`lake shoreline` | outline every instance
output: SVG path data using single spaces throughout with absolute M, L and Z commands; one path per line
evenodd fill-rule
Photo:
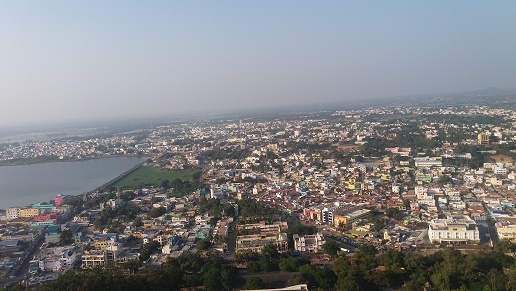
M 104 186 L 128 171 L 138 167 L 148 161 L 149 157 L 127 156 L 109 156 L 75 160 L 58 161 L 11 166 L 10 167 L 0 166 L 0 197 L 2 202 L 0 209 L 31 205 L 43 201 L 48 201 L 59 194 L 76 196 L 92 192 Z
M 78 159 L 79 158 L 59 159 L 59 158 L 37 161 L 39 160 L 29 159 L 25 159 L 17 161 L 14 163 L 10 163 L 6 164 L 5 161 L 0 161 L 0 167 L 20 166 L 27 165 L 31 165 L 49 163 L 73 162 L 100 159 L 104 159 L 122 157 L 141 157 L 143 158 L 145 156 L 133 154 L 126 154 L 124 155 L 111 155 L 107 156 L 89 157 Z

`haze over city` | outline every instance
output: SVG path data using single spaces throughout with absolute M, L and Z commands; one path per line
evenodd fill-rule
M 481 2 L 473 1 L 391 1 L 363 2 L 264 1 L 184 2 L 156 1 L 149 3 L 133 1 L 90 1 L 86 2 L 32 1 L 9 1 L 0 3 L 0 92 L 2 99 L 0 122 L 3 126 L 81 120 L 110 119 L 220 110 L 235 110 L 389 97 L 475 90 L 488 87 L 513 88 L 516 77 L 516 1 Z

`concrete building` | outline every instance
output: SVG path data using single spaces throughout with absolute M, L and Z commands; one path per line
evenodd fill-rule
M 295 234 L 293 235 L 294 245 L 294 249 L 300 252 L 302 252 L 317 253 L 322 251 L 322 246 L 325 242 L 324 236 L 320 233 L 318 233 L 314 235 L 305 235 L 299 236 L 301 235 Z
M 513 224 L 505 222 L 496 222 L 495 226 L 499 240 L 507 239 L 513 242 L 516 242 L 516 224 Z
M 442 165 L 442 157 L 430 157 L 426 156 L 428 157 L 418 157 L 414 158 L 415 163 L 415 167 L 421 168 L 422 167 L 441 167 Z
M 279 252 L 283 252 L 288 250 L 288 239 L 287 234 L 282 231 L 288 227 L 288 223 L 284 222 L 273 224 L 267 224 L 263 221 L 258 224 L 247 224 L 238 226 L 238 230 L 254 230 L 260 233 L 237 236 L 236 241 L 236 251 L 250 250 L 254 252 L 260 252 L 265 245 L 271 244 L 276 245 Z
M 7 208 L 6 209 L 6 214 L 7 220 L 12 220 L 18 218 L 20 214 L 20 208 L 16 207 L 9 207 Z
M 490 142 L 490 134 L 486 132 L 480 132 L 477 137 L 477 141 L 479 145 L 488 145 Z
M 259 234 L 238 236 L 236 239 L 236 251 L 243 251 L 250 250 L 254 252 L 261 252 L 264 246 L 271 244 L 275 245 L 279 252 L 284 252 L 288 250 L 288 238 L 286 233 L 278 233 L 280 234 L 262 232 Z
M 334 226 L 338 228 L 341 224 L 342 225 L 347 228 L 351 226 L 353 222 L 357 221 L 357 220 L 365 218 L 370 212 L 370 210 L 365 209 L 361 209 L 348 213 L 344 213 L 334 214 Z
M 33 217 L 39 215 L 39 209 L 35 208 L 23 208 L 25 209 L 20 209 L 19 216 L 20 217 L 28 218 Z
M 428 234 L 430 241 L 441 243 L 445 242 L 448 243 L 457 243 L 478 242 L 480 239 L 479 232 L 475 221 L 467 216 L 461 215 L 459 216 L 450 216 L 445 219 L 436 219 L 432 220 L 428 227 Z

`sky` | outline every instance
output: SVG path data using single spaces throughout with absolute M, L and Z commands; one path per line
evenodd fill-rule
M 170 116 L 192 112 L 235 111 L 243 109 L 296 106 L 307 104 L 478 90 L 489 87 L 516 88 L 516 1 L 276 1 L 9 1 L 0 1 L 0 126 L 91 120 L 112 120 L 131 117 Z

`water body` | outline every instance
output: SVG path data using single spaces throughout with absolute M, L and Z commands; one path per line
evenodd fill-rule
M 56 162 L 14 166 L 6 166 L 0 167 L 0 208 L 4 209 L 7 207 L 24 206 L 40 202 L 48 202 L 54 198 L 57 194 L 72 195 L 78 195 L 92 190 L 106 183 L 145 160 L 147 158 L 141 157 L 113 157 L 109 158 L 104 158 L 78 161 Z

